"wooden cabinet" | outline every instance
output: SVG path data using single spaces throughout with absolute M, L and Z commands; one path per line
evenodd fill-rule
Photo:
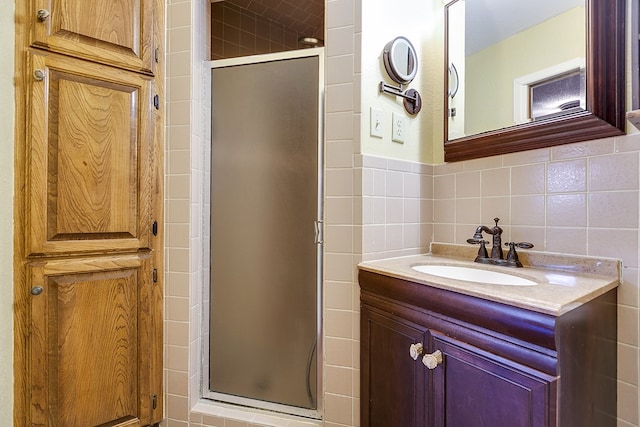
M 152 80 L 146 76 L 64 56 L 34 52 L 30 56 L 30 76 L 40 73 L 41 77 L 29 79 L 30 107 L 30 124 L 27 136 L 28 154 L 27 173 L 29 177 L 27 205 L 29 230 L 26 245 L 28 255 L 133 250 L 150 247 L 151 235 L 151 161 L 153 150 Z
M 550 418 L 555 414 L 556 402 L 550 397 L 555 396 L 557 389 L 557 378 L 504 357 L 500 357 L 443 334 L 433 332 L 432 348 L 441 352 L 446 362 L 433 370 L 433 422 L 426 425 L 443 426 L 505 426 L 514 427 L 554 425 Z
M 154 44 L 155 0 L 34 0 L 28 2 L 27 19 L 31 22 L 29 43 L 33 46 L 60 53 L 145 73 L 152 73 L 156 54 Z
M 159 384 L 153 384 L 152 377 L 155 367 L 151 358 L 151 337 L 155 326 L 150 315 L 153 287 L 150 254 L 138 254 L 29 262 L 29 284 L 33 293 L 31 297 L 29 349 L 30 425 L 47 426 L 139 426 L 152 424 L 154 417 L 154 393 L 159 400 Z
M 366 410 L 364 404 L 361 415 L 362 425 L 372 427 L 387 427 L 398 426 L 415 427 L 427 425 L 427 409 L 425 392 L 427 377 L 424 373 L 425 368 L 420 362 L 416 362 L 409 358 L 409 349 L 412 344 L 429 342 L 429 331 L 424 327 L 364 305 L 361 312 L 362 330 L 361 349 L 363 374 L 366 368 L 368 375 L 361 375 L 361 390 L 367 392 L 361 397 L 367 401 Z
M 161 395 L 158 359 L 151 356 L 162 325 L 153 306 L 154 295 L 151 221 L 151 156 L 154 149 L 152 127 L 152 80 L 146 76 L 64 56 L 34 52 L 30 56 L 30 75 L 39 76 L 29 81 L 30 126 L 27 131 L 26 229 L 25 240 L 27 280 L 22 292 L 29 290 L 29 333 L 26 344 L 31 368 L 27 374 L 31 425 L 73 426 L 78 425 L 147 425 L 162 415 L 154 413 Z
M 22 426 L 154 426 L 163 419 L 162 361 L 163 303 L 163 209 L 163 119 L 160 107 L 163 91 L 163 67 L 153 45 L 162 46 L 163 10 L 162 0 L 38 0 L 16 3 L 16 155 L 15 244 L 15 381 L 14 424 Z
M 602 427 L 616 426 L 616 290 L 612 291 L 558 317 L 527 310 L 366 271 L 360 271 L 361 303 L 361 419 L 363 427 L 442 427 L 522 426 L 539 427 Z M 436 353 L 441 357 L 437 365 L 426 367 L 421 358 Z M 412 344 L 421 344 L 420 354 L 415 361 L 409 353 Z

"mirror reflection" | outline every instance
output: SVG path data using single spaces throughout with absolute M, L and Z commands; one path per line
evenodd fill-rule
M 447 33 L 449 70 L 456 69 L 455 84 L 457 90 L 454 96 L 448 95 L 448 141 L 463 137 L 534 121 L 545 120 L 586 110 L 585 58 L 586 54 L 586 17 L 585 0 L 454 0 L 448 7 Z M 450 90 L 453 82 L 448 81 Z
M 401 43 L 395 46 L 397 47 L 392 51 L 393 57 L 393 63 L 398 66 L 398 73 L 404 76 L 407 76 L 411 74 L 413 70 L 413 60 L 409 46 L 405 43 Z
M 397 37 L 385 46 L 383 52 L 383 57 L 385 68 L 390 78 L 397 83 L 402 84 L 408 84 L 414 79 L 417 72 L 417 56 L 414 48 L 410 41 L 404 37 Z

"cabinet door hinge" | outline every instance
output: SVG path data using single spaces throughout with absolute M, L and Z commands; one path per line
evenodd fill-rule
M 155 48 L 154 54 L 154 58 L 156 63 L 159 63 L 159 48 Z
M 160 104 L 159 95 L 156 94 L 153 99 L 153 104 L 156 110 L 159 110 L 160 106 Z
M 152 409 L 157 409 L 157 396 L 158 395 L 154 394 L 152 396 Z
M 157 283 L 158 279 L 158 276 L 157 269 L 154 268 L 152 272 L 152 279 L 154 283 Z
M 159 235 L 158 234 L 158 225 L 157 221 L 154 221 L 152 225 L 152 234 L 155 236 Z

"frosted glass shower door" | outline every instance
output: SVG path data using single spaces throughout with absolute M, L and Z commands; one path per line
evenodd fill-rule
M 317 362 L 319 263 L 320 245 L 316 243 L 315 226 L 321 215 L 319 193 L 319 58 L 314 56 L 212 69 L 211 221 L 210 390 L 215 393 L 308 409 L 317 409 Z

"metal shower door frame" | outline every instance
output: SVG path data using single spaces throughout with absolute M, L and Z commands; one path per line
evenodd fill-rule
M 203 185 L 206 212 L 204 216 L 203 263 L 202 327 L 201 382 L 201 396 L 205 399 L 224 404 L 230 404 L 316 419 L 321 419 L 323 414 L 323 337 L 322 332 L 323 296 L 324 210 L 324 122 L 325 64 L 324 55 L 325 51 L 322 47 L 308 49 L 203 62 L 203 75 L 205 91 L 203 98 L 206 102 L 203 109 L 204 140 L 203 167 L 204 174 Z M 318 76 L 317 183 L 318 199 L 317 203 L 316 238 L 317 247 L 316 308 L 316 361 L 317 385 L 316 394 L 317 408 L 313 410 L 225 394 L 211 391 L 209 385 L 209 349 L 210 289 L 211 284 L 210 265 L 210 225 L 208 221 L 210 209 L 211 133 L 212 112 L 211 99 L 211 78 L 213 69 L 270 62 L 298 58 L 318 57 Z

